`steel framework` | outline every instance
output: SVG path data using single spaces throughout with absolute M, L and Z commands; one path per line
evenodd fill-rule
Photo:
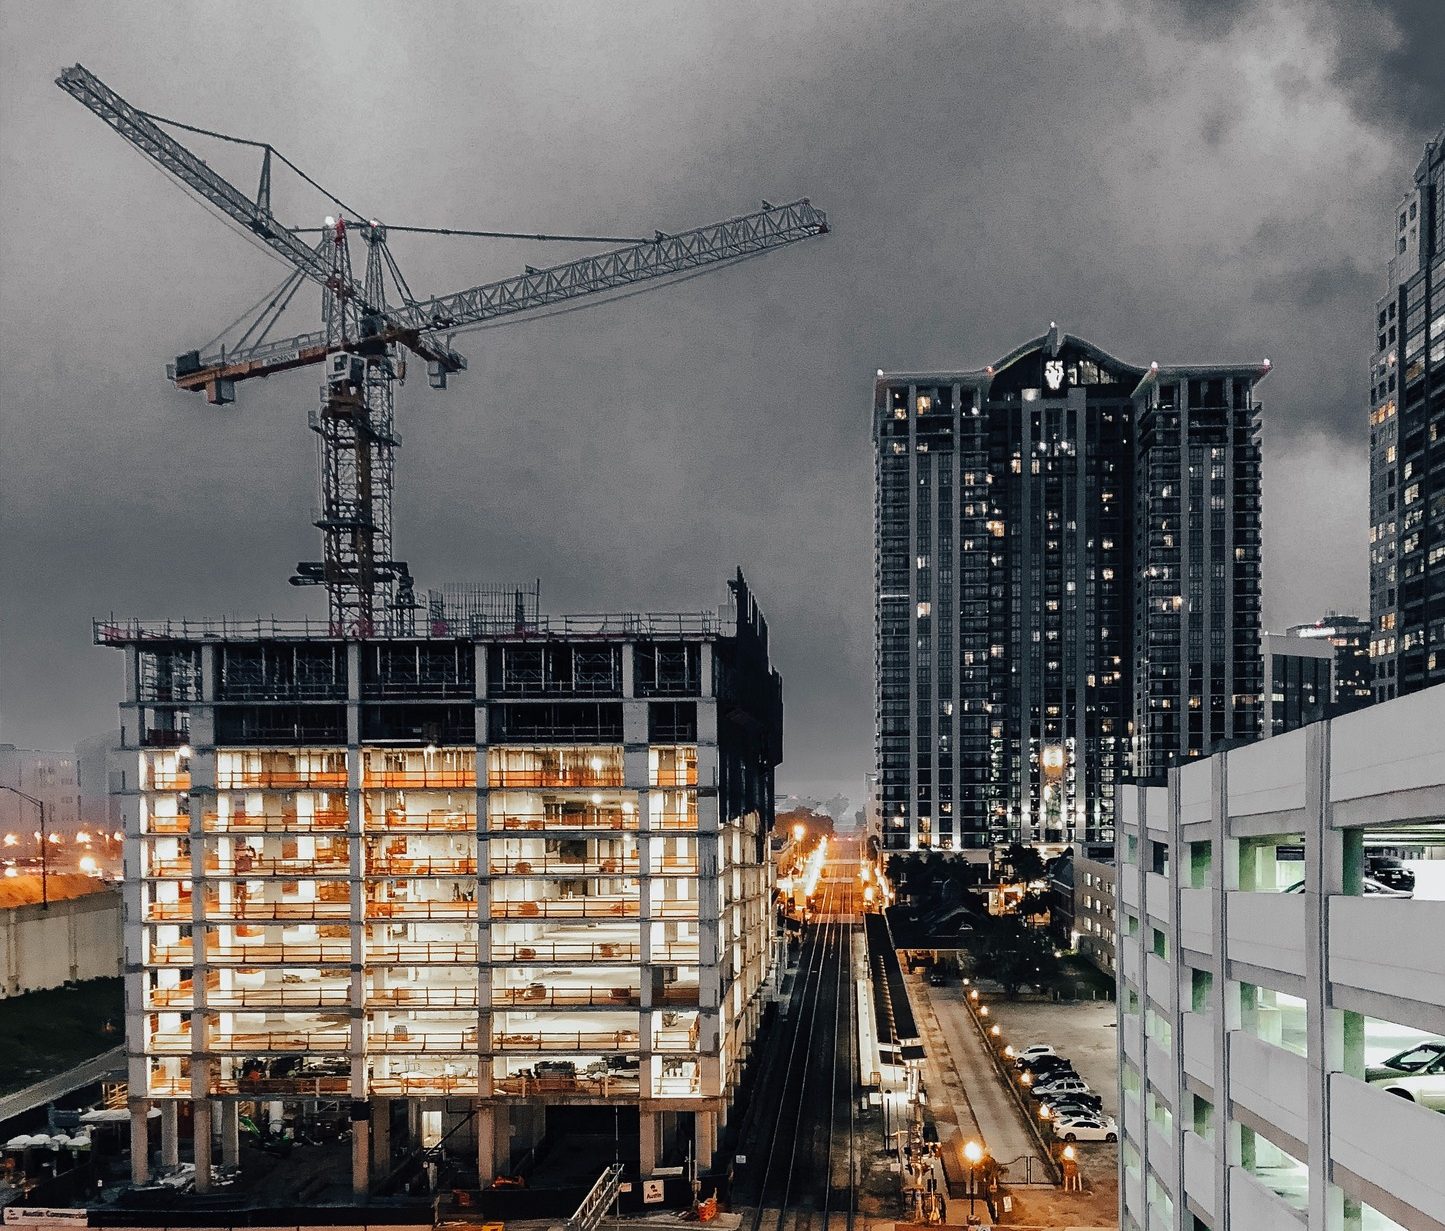
M 225 179 L 161 125 L 179 126 L 135 108 L 81 65 L 62 70 L 57 83 L 169 174 L 258 238 L 300 276 L 322 287 L 323 329 L 279 340 L 251 339 L 252 325 L 239 348 L 181 354 L 166 375 L 182 390 L 202 391 L 214 405 L 235 401 L 235 382 L 321 363 L 328 365 L 321 406 L 309 419 L 319 441 L 322 505 L 316 524 L 323 534 L 323 561 L 301 563 L 292 582 L 327 587 L 332 635 L 366 638 L 381 630 L 411 632 L 416 605 L 406 564 L 393 558 L 391 509 L 394 473 L 394 385 L 404 376 L 404 349 L 427 362 L 430 386 L 445 389 L 449 375 L 466 369 L 466 360 L 450 346 L 450 334 L 576 299 L 738 260 L 828 233 L 827 216 L 804 199 L 675 234 L 657 233 L 653 239 L 425 300 L 412 298 L 386 246 L 386 228 L 374 220 L 348 220 L 342 207 L 315 248 L 301 236 L 304 229 L 278 224 L 271 210 L 272 146 L 245 140 L 265 152 L 255 199 Z M 350 231 L 359 230 L 368 247 L 364 282 L 353 277 L 349 246 Z M 390 269 L 402 303 L 387 305 L 383 274 Z

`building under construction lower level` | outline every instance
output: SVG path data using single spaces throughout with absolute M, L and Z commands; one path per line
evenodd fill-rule
M 639 1172 L 651 1175 L 666 1152 L 686 1149 L 708 1166 L 756 1029 L 773 954 L 767 842 L 781 741 L 781 680 L 768 661 L 767 627 L 739 573 L 719 614 L 546 618 L 529 609 L 487 628 L 432 619 L 418 635 L 347 641 L 300 624 L 96 622 L 96 641 L 125 650 L 125 950 L 134 1179 L 148 1178 L 148 1118 L 160 1108 L 162 1163 L 193 1151 L 198 1190 L 207 1188 L 212 1165 L 236 1161 L 242 1123 L 277 1123 L 324 1102 L 351 1120 L 353 1191 L 360 1197 L 405 1153 L 440 1142 L 473 1156 L 481 1184 L 511 1170 L 563 1108 L 616 1107 L 618 1124 L 636 1125 Z

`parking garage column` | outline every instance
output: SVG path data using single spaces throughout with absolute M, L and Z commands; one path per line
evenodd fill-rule
M 147 1099 L 131 1099 L 128 1104 L 130 1116 L 131 1182 L 137 1186 L 147 1185 L 150 1181 L 149 1123 L 150 1105 Z

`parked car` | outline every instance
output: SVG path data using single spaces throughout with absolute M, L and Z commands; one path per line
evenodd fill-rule
M 1413 877 L 1410 889 L 1392 888 L 1371 876 L 1363 876 L 1361 883 L 1361 891 L 1364 896 L 1377 896 L 1408 899 L 1413 897 Z M 1304 892 L 1304 881 L 1299 881 L 1287 887 L 1283 892 L 1297 894 Z
M 1366 861 L 1366 871 L 1371 878 L 1392 889 L 1413 893 L 1416 879 L 1414 872 L 1405 866 L 1403 862 L 1394 856 L 1367 854 Z
M 1092 1094 L 1090 1087 L 1078 1075 L 1071 1074 L 1035 1083 L 1029 1093 L 1037 1099 L 1074 1094 Z
M 1099 1113 L 1102 1107 L 1102 1099 L 1098 1094 L 1078 1092 L 1060 1097 L 1046 1097 L 1040 1100 L 1054 1118 L 1076 1114 L 1091 1115 Z
M 1056 1054 L 1053 1046 L 1041 1043 L 1036 1043 L 1016 1052 L 1014 1056 L 1014 1062 L 1016 1066 L 1021 1067 L 1026 1063 L 1041 1056 Z
M 1020 1071 L 1031 1075 L 1037 1080 L 1041 1080 L 1048 1074 L 1073 1071 L 1073 1064 L 1068 1058 L 1055 1055 L 1034 1058 L 1019 1066 Z
M 1096 1141 L 1115 1142 L 1118 1138 L 1117 1126 L 1114 1120 L 1107 1116 L 1078 1115 L 1070 1117 L 1057 1117 L 1054 1121 L 1054 1132 L 1064 1142 L 1086 1141 Z
M 946 985 L 948 981 L 946 975 L 941 969 L 935 967 L 929 970 L 927 977 L 927 982 L 930 987 L 942 987 Z
M 1445 1040 L 1432 1040 L 1408 1049 L 1366 1068 L 1366 1081 L 1391 1093 L 1439 1111 L 1445 1111 Z

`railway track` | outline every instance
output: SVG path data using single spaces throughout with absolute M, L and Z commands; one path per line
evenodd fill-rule
M 783 1035 L 769 1054 L 747 1139 L 754 1184 L 745 1187 L 752 1204 L 750 1231 L 852 1231 L 856 1206 L 855 1119 L 856 1036 L 851 972 L 856 882 L 851 876 L 824 875 L 818 921 L 808 926 Z M 852 861 L 839 861 L 851 873 L 856 866 Z

